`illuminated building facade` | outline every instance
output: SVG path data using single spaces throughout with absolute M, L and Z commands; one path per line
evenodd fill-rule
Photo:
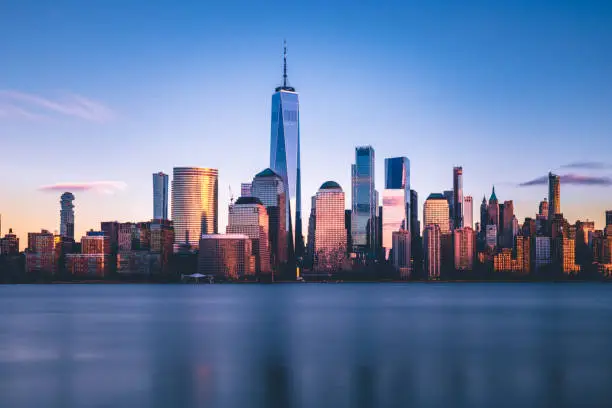
M 385 253 L 385 259 L 390 261 L 389 254 L 393 245 L 393 233 L 404 229 L 410 233 L 411 224 L 410 197 L 410 163 L 407 157 L 385 158 L 385 188 L 383 192 L 382 219 L 382 243 Z
M 255 257 L 252 250 L 251 241 L 249 237 L 243 234 L 217 234 L 211 235 L 207 234 L 202 236 L 199 244 L 198 267 L 198 273 L 205 275 L 213 275 L 219 279 L 240 279 L 246 277 L 255 275 Z
M 449 207 L 448 200 L 441 194 L 432 193 L 425 201 L 423 212 L 423 225 L 426 227 L 430 225 L 438 225 L 442 234 L 448 234 L 450 230 Z
M 61 207 L 60 214 L 60 235 L 69 238 L 74 239 L 74 224 L 75 220 L 74 215 L 74 207 L 73 202 L 75 198 L 73 194 L 69 192 L 65 192 L 61 197 L 60 203 Z
M 423 234 L 423 241 L 424 255 L 425 269 L 428 279 L 433 279 L 431 280 L 439 279 L 441 270 L 442 232 L 439 224 L 430 224 L 425 226 Z
M 401 230 L 392 232 L 392 255 L 393 265 L 396 271 L 400 273 L 400 278 L 404 280 L 410 277 L 412 267 L 411 264 L 411 233 L 406 230 Z
M 372 146 L 361 146 L 355 148 L 355 164 L 352 165 L 352 183 L 351 228 L 353 252 L 364 258 L 374 258 L 376 251 L 376 234 L 377 228 L 376 223 L 376 219 L 378 207 L 377 200 L 377 194 L 375 190 L 375 153 Z
M 463 227 L 461 228 L 457 228 L 453 231 L 454 255 L 454 266 L 456 270 L 465 271 L 473 270 L 474 256 L 475 251 L 474 242 L 474 232 L 472 228 L 468 227 Z
M 464 203 L 463 188 L 463 171 L 462 167 L 454 167 L 453 170 L 453 227 L 455 228 L 459 228 L 463 227 L 464 220 L 463 207 Z
M 327 181 L 321 185 L 316 194 L 315 211 L 314 269 L 314 271 L 325 271 L 329 272 L 334 271 L 341 270 L 346 259 L 347 235 L 345 224 L 345 195 L 342 189 L 338 183 L 331 181 Z
M 474 229 L 473 216 L 473 200 L 471 196 L 465 196 L 464 198 L 463 209 L 463 225 L 464 227 L 468 227 Z
M 169 176 L 163 172 L 159 172 L 152 175 L 153 179 L 153 219 L 157 219 L 168 220 L 168 196 Z
M 548 203 L 548 219 L 549 221 L 553 219 L 554 215 L 561 213 L 560 206 L 560 177 L 550 172 L 549 171 L 548 180 L 549 184 Z
M 175 234 L 175 249 L 180 244 L 186 244 L 197 249 L 202 234 L 216 234 L 218 230 L 218 170 L 209 168 L 189 167 L 177 167 L 173 169 L 172 192 L 172 207 L 171 211 Z

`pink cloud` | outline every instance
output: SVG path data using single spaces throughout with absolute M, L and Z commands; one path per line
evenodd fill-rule
M 119 191 L 125 190 L 127 187 L 127 183 L 120 181 L 93 181 L 91 182 L 67 182 L 41 186 L 37 189 L 41 191 L 62 192 L 76 192 L 93 191 L 104 194 L 113 194 Z

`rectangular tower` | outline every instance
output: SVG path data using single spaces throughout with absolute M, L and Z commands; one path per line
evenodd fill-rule
M 463 184 L 462 180 L 463 176 L 463 172 L 462 167 L 453 167 L 453 206 L 452 204 L 453 211 L 453 222 L 454 228 L 463 228 Z
M 168 220 L 168 193 L 169 179 L 168 175 L 162 172 L 158 172 L 153 174 L 153 219 L 162 220 Z
M 385 189 L 383 193 L 382 236 L 382 243 L 385 253 L 385 259 L 389 261 L 389 256 L 393 243 L 393 233 L 402 230 L 406 231 L 410 233 L 411 226 L 410 197 L 410 166 L 408 158 L 405 157 L 385 158 Z

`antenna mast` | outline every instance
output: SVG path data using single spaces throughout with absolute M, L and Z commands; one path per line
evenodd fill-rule
M 283 87 L 286 88 L 287 86 L 287 51 L 286 38 L 284 41 L 284 57 L 283 76 Z

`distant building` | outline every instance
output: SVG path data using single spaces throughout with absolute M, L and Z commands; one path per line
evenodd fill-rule
M 157 173 L 153 173 L 153 219 L 162 220 L 168 220 L 168 196 L 169 176 L 161 171 Z
M 289 261 L 289 253 L 291 245 L 287 229 L 287 220 L 285 216 L 286 200 L 285 186 L 282 177 L 269 168 L 268 168 L 255 175 L 251 184 L 251 196 L 258 198 L 266 208 L 268 214 L 269 224 L 269 241 L 271 262 L 277 270 Z
M 444 196 L 448 203 L 449 209 L 449 217 L 450 227 L 451 231 L 454 226 L 454 219 L 455 215 L 454 206 L 454 191 L 452 190 L 446 190 L 441 194 Z
M 486 229 L 488 222 L 488 208 L 487 201 L 485 196 L 483 196 L 483 197 L 480 208 L 480 223 L 481 239 L 484 240 L 486 239 Z
M 9 228 L 9 232 L 4 237 L 0 239 L 0 255 L 8 256 L 17 255 L 19 254 L 19 238 L 13 232 L 12 228 Z
M 393 232 L 404 230 L 410 232 L 411 223 L 410 200 L 410 167 L 409 160 L 405 157 L 385 158 L 385 188 L 383 192 L 382 219 L 382 246 L 385 252 L 384 254 L 385 260 L 390 261 L 389 256 L 393 243 Z
M 269 219 L 266 209 L 260 200 L 256 197 L 240 197 L 234 204 L 229 205 L 229 213 L 228 224 L 226 230 L 226 234 L 243 234 L 251 238 L 253 254 L 256 260 L 256 273 L 266 275 L 271 273 L 269 235 Z
M 135 240 L 136 236 L 136 224 L 129 222 L 118 224 L 118 251 L 129 251 L 137 248 L 133 248 L 133 244 Z
M 218 169 L 193 167 L 175 167 L 173 171 L 172 190 L 172 218 L 175 234 L 175 251 L 180 244 L 186 244 L 194 248 L 198 247 L 201 235 L 206 234 L 216 234 L 218 230 Z
M 515 237 L 515 242 L 514 247 L 515 253 L 515 257 L 519 265 L 520 272 L 527 274 L 531 272 L 531 241 L 530 237 L 526 236 L 519 236 L 521 235 Z
M 440 226 L 437 224 L 430 224 L 425 226 L 423 236 L 423 243 L 425 267 L 425 271 L 429 279 L 439 279 L 441 268 L 441 256 L 442 246 L 441 248 L 442 232 Z
M 162 270 L 161 258 L 161 254 L 151 252 L 147 250 L 131 250 L 129 251 L 120 251 L 117 256 L 117 272 L 120 274 L 131 275 L 148 276 L 160 274 Z
M 489 248 L 493 248 L 497 247 L 497 226 L 493 224 L 491 224 L 486 226 L 486 244 Z
M 152 253 L 160 255 L 160 265 L 163 273 L 166 270 L 173 252 L 174 236 L 174 229 L 171 221 L 167 220 L 155 220 L 151 223 L 150 230 L 150 250 Z
M 535 267 L 536 271 L 538 271 L 552 263 L 551 252 L 551 238 L 547 236 L 536 236 L 535 241 Z
M 377 228 L 375 224 L 378 209 L 377 196 L 375 189 L 375 153 L 372 146 L 361 146 L 355 148 L 355 164 L 352 165 L 352 206 L 351 204 L 352 214 L 351 227 L 353 251 L 361 258 L 371 259 L 375 257 L 376 251 L 376 232 Z
M 561 242 L 561 262 L 562 268 L 564 273 L 569 274 L 574 274 L 580 271 L 580 266 L 576 264 L 575 257 L 575 239 L 564 237 L 560 238 Z
M 252 184 L 250 183 L 241 183 L 241 197 L 251 197 L 252 195 Z
M 394 231 L 392 235 L 392 262 L 395 269 L 400 274 L 400 278 L 405 280 L 409 278 L 411 273 L 411 233 L 406 230 L 402 230 L 398 231 Z
M 436 194 L 434 193 L 429 195 L 424 204 L 423 215 L 423 224 L 426 228 L 429 225 L 439 225 L 441 234 L 446 234 L 450 232 L 449 208 L 447 199 L 441 194 Z
M 539 206 L 539 210 L 538 215 L 542 217 L 544 219 L 548 219 L 549 205 L 549 204 L 546 198 L 544 198 L 544 200 L 540 202 Z
M 511 248 L 513 247 L 514 237 L 517 234 L 514 234 L 514 220 L 517 220 L 514 216 L 514 208 L 512 200 L 508 200 L 504 202 L 503 221 L 503 235 L 500 240 L 503 247 Z
M 116 254 L 118 250 L 119 234 L 119 223 L 116 221 L 111 221 L 107 222 L 101 222 L 101 230 L 105 236 L 109 237 L 109 242 L 112 254 Z
M 548 179 L 549 185 L 548 204 L 549 202 L 548 211 L 548 219 L 549 221 L 553 219 L 554 215 L 561 213 L 560 206 L 560 177 L 550 172 L 549 171 Z
M 453 224 L 454 228 L 462 228 L 464 224 L 464 211 L 463 206 L 464 202 L 463 189 L 463 171 L 462 167 L 454 167 L 453 170 Z
M 75 198 L 73 194 L 69 192 L 65 192 L 61 197 L 60 224 L 60 235 L 66 237 L 74 239 L 74 225 L 75 221 L 74 214 L 74 207 L 73 202 Z
M 420 237 L 420 227 L 418 215 L 418 193 L 414 190 L 410 190 L 410 230 L 413 240 L 418 237 Z
M 612 225 L 612 210 L 607 210 L 605 213 L 606 226 Z
M 255 257 L 251 245 L 251 240 L 244 234 L 215 234 L 211 235 L 207 234 L 202 236 L 199 244 L 198 267 L 198 272 L 205 275 L 213 275 L 218 279 L 240 279 L 249 276 L 255 275 Z
M 494 255 L 493 261 L 494 267 L 494 271 L 499 272 L 520 272 L 522 268 L 522 260 L 513 259 L 512 254 L 512 248 L 501 248 L 500 252 Z
M 493 225 L 496 227 L 495 232 L 499 234 L 501 228 L 500 223 L 500 208 L 498 200 L 495 193 L 495 189 L 493 185 L 492 193 L 490 197 L 488 206 L 487 207 L 487 219 L 486 226 Z
M 110 241 L 108 237 L 104 235 L 104 233 L 100 231 L 89 231 L 86 236 L 81 237 L 81 254 L 98 254 L 109 255 L 111 254 Z
M 53 234 L 46 230 L 43 230 L 39 233 L 28 233 L 28 247 L 26 250 L 25 258 L 26 266 L 26 273 L 32 273 L 36 272 L 46 274 L 55 274 L 57 270 L 55 252 L 55 238 Z
M 464 227 L 460 228 L 456 228 L 453 233 L 454 235 L 454 266 L 456 270 L 465 271 L 473 270 L 474 256 L 475 251 L 474 242 L 474 230 L 470 227 Z
M 327 181 L 321 185 L 316 195 L 315 229 L 314 254 L 314 269 L 319 272 L 324 271 L 330 272 L 334 271 L 341 270 L 346 260 L 346 249 L 345 206 L 345 195 L 340 185 L 332 181 Z
M 471 196 L 465 196 L 464 198 L 463 211 L 463 225 L 464 227 L 468 227 L 474 229 L 473 216 L 473 201 Z
M 108 269 L 108 265 L 109 259 L 108 255 L 95 253 L 96 254 L 79 254 L 71 253 L 65 255 L 66 265 L 66 270 L 68 274 L 78 277 L 91 277 L 102 278 L 106 276 L 106 272 Z

